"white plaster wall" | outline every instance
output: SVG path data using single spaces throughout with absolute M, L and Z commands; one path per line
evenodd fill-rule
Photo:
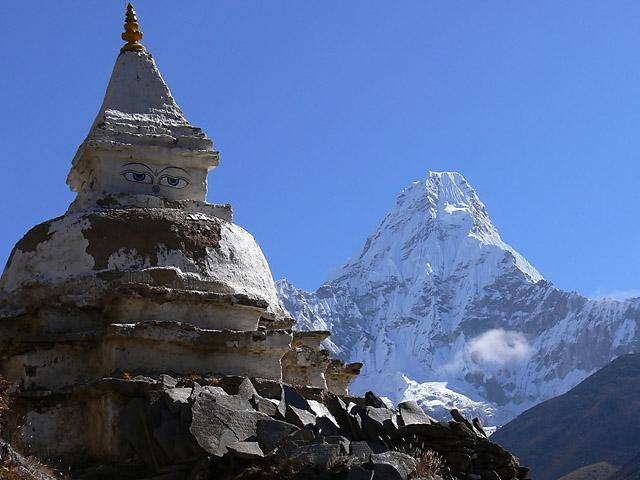
M 280 306 L 270 269 L 262 251 L 252 235 L 237 225 L 202 214 L 191 214 L 194 220 L 206 219 L 220 224 L 221 236 L 218 248 L 208 248 L 204 268 L 197 265 L 181 251 L 167 248 L 161 244 L 157 245 L 158 257 L 158 267 L 168 267 L 176 269 L 178 275 L 189 275 L 197 278 L 202 282 L 221 283 L 227 286 L 227 293 L 245 294 L 251 298 L 267 300 L 269 314 L 279 316 L 286 314 Z M 89 213 L 78 213 L 68 215 L 51 221 L 47 230 L 48 238 L 40 243 L 31 251 L 23 251 L 16 249 L 0 280 L 0 291 L 8 293 L 35 281 L 55 286 L 75 280 L 82 279 L 86 286 L 101 284 L 95 277 L 98 272 L 94 268 L 95 263 L 93 257 L 87 253 L 88 242 L 81 230 L 90 228 Z M 143 271 L 150 266 L 148 259 L 132 251 L 122 252 L 119 247 L 109 257 L 108 269 L 116 271 Z M 149 242 L 153 245 L 154 239 L 149 237 Z M 87 281 L 91 277 L 95 280 Z

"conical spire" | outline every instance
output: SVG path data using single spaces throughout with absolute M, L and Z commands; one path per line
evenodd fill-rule
M 213 148 L 212 142 L 202 130 L 192 125 L 185 117 L 162 77 L 150 53 L 139 42 L 142 37 L 132 5 L 128 4 L 124 32 L 122 37 L 126 42 L 117 58 L 100 110 L 85 140 L 76 153 L 67 181 L 73 191 L 91 193 L 98 188 L 108 191 L 101 181 L 112 174 L 119 158 L 185 169 L 197 169 L 205 173 L 218 165 L 218 153 Z M 206 177 L 200 189 L 191 198 L 204 200 L 206 192 Z M 195 192 L 193 188 L 185 189 L 181 193 Z
M 121 38 L 127 42 L 121 49 L 121 52 L 130 51 L 145 51 L 145 47 L 139 43 L 143 36 L 143 32 L 139 31 L 139 26 L 137 22 L 137 16 L 132 4 L 128 2 L 124 26 L 125 32 L 122 33 Z

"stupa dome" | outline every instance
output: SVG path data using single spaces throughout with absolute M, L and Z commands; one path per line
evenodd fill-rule
M 8 298 L 17 297 L 12 303 L 25 304 L 24 297 L 29 297 L 29 304 L 51 301 L 51 296 L 63 292 L 65 296 L 85 296 L 95 298 L 121 287 L 141 284 L 193 292 L 235 296 L 235 301 L 267 306 L 266 316 L 276 318 L 287 316 L 278 301 L 275 287 L 267 261 L 253 236 L 224 217 L 228 210 L 212 205 L 167 201 L 154 197 L 120 195 L 112 197 L 106 206 L 72 213 L 45 222 L 32 228 L 14 247 L 0 282 L 0 288 Z

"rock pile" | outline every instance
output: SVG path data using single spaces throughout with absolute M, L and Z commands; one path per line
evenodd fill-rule
M 134 388 L 139 394 L 129 400 L 119 420 L 119 425 L 129 443 L 131 458 L 119 465 L 112 465 L 110 473 L 118 478 L 149 478 L 167 480 L 206 478 L 226 479 L 303 478 L 402 480 L 423 476 L 434 479 L 498 480 L 527 479 L 528 469 L 521 467 L 513 456 L 487 438 L 478 422 L 470 423 L 453 410 L 451 422 L 438 422 L 426 415 L 414 401 L 402 402 L 397 411 L 387 408 L 382 400 L 370 392 L 363 398 L 334 395 L 325 389 L 299 388 L 270 380 L 232 376 L 216 378 L 174 378 L 164 375 L 156 379 L 145 377 L 109 380 L 127 387 L 130 396 Z M 428 451 L 436 452 L 442 458 L 442 467 L 425 463 L 424 454 Z M 87 471 L 80 478 L 96 478 L 96 471 Z M 103 464 L 99 474 L 107 474 Z

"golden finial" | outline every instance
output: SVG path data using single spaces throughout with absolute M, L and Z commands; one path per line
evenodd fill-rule
M 145 51 L 145 47 L 139 43 L 143 36 L 143 34 L 139 29 L 136 14 L 131 3 L 128 3 L 124 26 L 125 32 L 123 32 L 121 36 L 127 43 L 121 48 L 121 52 L 132 51 Z

